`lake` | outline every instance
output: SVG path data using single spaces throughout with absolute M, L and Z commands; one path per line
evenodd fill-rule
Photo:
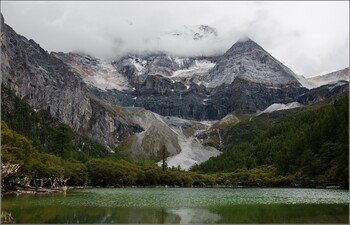
M 66 193 L 15 196 L 5 195 L 2 199 L 2 210 L 11 213 L 15 223 L 141 223 L 348 223 L 349 213 L 349 192 L 345 190 L 313 189 L 284 188 L 160 188 L 103 188 L 99 189 L 87 189 L 70 191 Z

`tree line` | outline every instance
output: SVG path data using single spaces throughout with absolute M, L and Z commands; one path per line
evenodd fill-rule
M 123 151 L 112 155 L 102 146 L 72 131 L 70 127 L 52 118 L 48 112 L 44 110 L 35 111 L 21 99 L 15 96 L 9 89 L 3 88 L 2 93 L 3 106 L 2 110 L 3 120 L 1 124 L 2 153 L 2 163 L 20 164 L 18 172 L 5 178 L 10 183 L 22 182 L 24 178 L 37 179 L 51 179 L 67 180 L 67 185 L 79 186 L 84 185 L 121 187 L 126 186 L 157 186 L 162 185 L 186 187 L 241 186 L 295 186 L 312 187 L 336 184 L 348 188 L 348 96 L 344 95 L 332 104 L 297 113 L 293 116 L 262 129 L 258 129 L 254 124 L 254 138 L 240 138 L 240 143 L 228 140 L 228 144 L 221 155 L 212 158 L 200 165 L 195 166 L 189 171 L 183 171 L 178 168 L 160 168 L 152 161 L 134 161 L 128 153 L 127 145 L 114 149 Z M 231 131 L 236 132 L 237 127 Z M 259 121 L 265 124 L 269 122 Z
M 212 158 L 202 164 L 191 169 L 194 171 L 207 173 L 232 172 L 241 169 L 250 169 L 265 165 L 273 165 L 277 170 L 277 174 L 283 176 L 294 176 L 297 183 L 306 186 L 310 186 L 338 184 L 344 187 L 348 187 L 349 151 L 349 111 L 348 96 L 346 93 L 332 104 L 323 106 L 319 108 L 304 111 L 296 114 L 286 120 L 277 123 L 269 128 L 265 131 L 261 131 L 252 141 L 238 144 L 232 143 L 226 147 L 223 154 Z

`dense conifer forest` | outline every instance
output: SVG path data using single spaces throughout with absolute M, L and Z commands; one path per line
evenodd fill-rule
M 188 187 L 243 186 L 294 186 L 311 187 L 337 185 L 348 188 L 348 138 L 349 134 L 348 123 L 348 96 L 344 95 L 337 100 L 330 104 L 296 113 L 292 116 L 275 123 L 266 129 L 254 129 L 253 137 L 243 139 L 238 144 L 229 140 L 221 155 L 215 157 L 200 165 L 195 166 L 189 171 L 182 171 L 177 168 L 168 168 L 164 170 L 151 161 L 136 161 L 122 152 L 110 153 L 102 146 L 84 137 L 73 132 L 70 127 L 52 118 L 46 110 L 35 111 L 21 99 L 15 96 L 10 90 L 2 87 L 2 119 L 1 128 L 2 150 L 2 162 L 20 165 L 18 172 L 7 177 L 3 181 L 6 187 L 10 189 L 14 185 L 23 185 L 23 180 L 40 179 L 51 179 L 66 180 L 66 185 L 77 186 L 89 185 L 96 186 L 153 186 L 162 185 Z M 238 129 L 233 128 L 232 132 Z

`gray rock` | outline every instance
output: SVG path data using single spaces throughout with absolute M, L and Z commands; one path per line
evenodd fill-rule
M 71 126 L 74 130 L 91 138 L 106 146 L 113 146 L 123 139 L 134 133 L 143 130 L 138 126 L 127 122 L 110 106 L 105 102 L 99 100 L 91 94 L 79 75 L 71 71 L 68 66 L 59 59 L 51 55 L 32 40 L 28 40 L 22 36 L 17 34 L 12 28 L 5 24 L 2 17 L 1 22 L 1 65 L 2 83 L 13 90 L 18 96 L 25 100 L 35 109 L 47 109 L 53 117 L 57 118 L 62 122 Z
M 216 87 L 225 84 L 230 84 L 238 77 L 253 82 L 273 86 L 293 85 L 297 86 L 301 86 L 296 78 L 294 73 L 280 62 L 273 57 L 260 46 L 250 39 L 237 41 L 225 54 L 220 57 L 215 66 L 209 73 L 207 80 L 209 87 Z

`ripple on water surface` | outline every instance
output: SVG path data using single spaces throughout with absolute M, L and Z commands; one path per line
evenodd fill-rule
M 217 188 L 208 189 L 200 188 L 102 188 L 100 189 L 88 189 L 72 191 L 63 197 L 60 195 L 49 195 L 38 198 L 34 196 L 27 196 L 31 199 L 30 204 L 39 205 L 54 205 L 79 206 L 104 207 L 198 207 L 229 205 L 260 204 L 347 204 L 349 201 L 348 191 L 344 190 L 312 189 L 280 188 L 245 188 L 241 189 Z
M 34 224 L 43 223 L 134 223 L 158 224 L 181 223 L 189 224 L 208 223 L 331 223 L 348 223 L 348 198 L 348 191 L 340 190 L 273 188 L 220 189 L 216 188 L 209 189 L 161 188 L 105 188 L 100 189 L 90 189 L 70 191 L 66 194 L 34 195 L 10 196 L 2 196 L 2 210 L 11 213 L 15 223 L 30 223 Z

